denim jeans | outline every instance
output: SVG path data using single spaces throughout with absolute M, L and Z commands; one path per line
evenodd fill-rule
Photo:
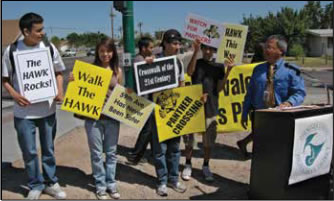
M 116 171 L 117 159 L 116 153 L 119 134 L 120 123 L 113 119 L 102 119 L 98 120 L 85 120 L 85 127 L 87 135 L 90 152 L 92 169 L 93 171 L 93 176 L 95 180 L 96 190 L 97 192 L 101 191 L 105 191 L 107 189 L 115 189 L 116 187 L 115 175 Z M 106 161 L 104 166 L 103 153 L 104 151 L 106 155 Z
M 57 183 L 58 179 L 55 174 L 56 170 L 56 163 L 54 155 L 54 140 L 56 133 L 57 122 L 56 121 L 56 115 L 54 114 L 47 117 L 38 119 L 23 119 L 14 117 L 14 125 L 16 130 L 20 148 L 22 152 L 26 171 L 28 175 L 28 188 L 36 190 L 41 190 L 45 187 L 44 183 L 48 184 L 52 184 Z M 36 128 L 40 129 L 39 130 L 40 144 L 42 156 L 42 162 L 43 176 L 40 171 L 38 155 L 36 143 Z
M 179 171 L 180 151 L 179 147 L 180 145 L 180 137 L 173 138 L 160 143 L 159 143 L 156 124 L 155 122 L 155 118 L 152 118 L 154 122 L 152 124 L 152 148 L 154 161 L 156 172 L 158 179 L 158 185 L 167 184 L 167 182 L 174 183 L 178 182 Z

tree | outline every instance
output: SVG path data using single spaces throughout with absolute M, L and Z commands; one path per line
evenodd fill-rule
M 329 3 L 331 4 L 327 4 L 324 10 L 321 21 L 321 28 L 327 29 L 332 28 L 333 28 L 333 3 Z
M 54 36 L 51 38 L 51 42 L 55 45 L 58 50 L 60 47 L 61 40 L 56 36 Z
M 321 28 L 321 22 L 323 10 L 321 7 L 320 1 L 308 1 L 306 5 L 305 5 L 303 9 L 306 13 L 307 19 L 308 17 L 309 25 L 308 29 L 317 29 Z
M 264 42 L 270 35 L 274 35 L 279 34 L 284 36 L 287 40 L 288 44 L 288 48 L 294 44 L 299 44 L 304 45 L 305 39 L 306 31 L 309 19 L 306 16 L 306 12 L 302 10 L 301 11 L 295 10 L 287 7 L 283 7 L 276 15 L 272 12 L 268 12 L 268 15 L 263 18 L 261 17 L 253 17 L 251 14 L 250 17 L 243 17 L 243 24 L 248 26 L 248 33 L 246 46 L 245 51 L 250 52 L 254 52 L 259 43 Z
M 95 33 L 89 32 L 88 32 L 81 34 L 73 33 L 69 34 L 66 38 L 68 40 L 69 44 L 74 46 L 77 47 L 82 46 L 91 47 L 95 47 L 96 44 L 102 39 L 106 37 L 108 37 L 104 34 L 99 32 Z
M 302 11 L 294 10 L 291 8 L 286 7 L 281 9 L 281 11 L 277 13 L 277 21 L 278 23 L 277 32 L 285 37 L 288 43 L 288 49 L 296 44 L 304 45 L 306 38 L 306 33 L 307 27 L 309 22 L 306 16 L 307 14 L 306 12 Z
M 79 46 L 79 42 L 80 38 L 78 34 L 74 32 L 72 33 L 69 34 L 69 36 L 68 34 L 66 38 L 70 45 L 73 46 L 77 47 Z

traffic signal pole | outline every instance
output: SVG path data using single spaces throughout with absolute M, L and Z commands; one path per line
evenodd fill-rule
M 126 1 L 126 9 L 124 10 L 123 17 L 123 30 L 124 48 L 124 52 L 126 53 L 130 53 L 131 55 L 132 61 L 134 60 L 135 54 L 135 47 L 134 30 L 134 26 L 133 5 L 133 1 Z M 134 88 L 133 64 L 133 62 L 131 62 L 131 66 L 125 70 L 126 81 L 125 86 L 129 88 Z
M 124 49 L 124 53 L 130 53 L 132 61 L 131 62 L 131 66 L 126 66 L 124 67 L 125 75 L 125 86 L 129 88 L 134 88 L 134 81 L 133 66 L 133 62 L 135 55 L 135 47 L 134 30 L 134 26 L 133 5 L 133 1 L 114 1 L 114 5 L 115 9 L 121 12 L 122 12 L 123 16 L 122 20 L 123 26 L 123 33 Z

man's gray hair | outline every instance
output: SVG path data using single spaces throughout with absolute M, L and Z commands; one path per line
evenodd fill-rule
M 287 51 L 287 47 L 288 47 L 286 39 L 285 40 L 284 36 L 280 35 L 272 35 L 268 37 L 267 41 L 275 39 L 276 41 L 277 39 L 277 45 L 279 49 L 283 52 L 283 55 L 285 55 Z

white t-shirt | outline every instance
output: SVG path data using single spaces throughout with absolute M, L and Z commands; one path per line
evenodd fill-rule
M 14 102 L 14 116 L 18 118 L 27 119 L 32 119 L 43 118 L 51 115 L 56 112 L 56 103 L 54 100 L 51 106 L 47 100 L 43 102 L 35 103 L 25 107 L 21 107 L 18 103 Z M 5 51 L 2 59 L 2 77 L 6 77 L 8 78 L 13 75 L 9 75 L 9 72 L 12 72 L 13 67 L 11 64 L 9 55 L 10 49 L 10 45 Z M 50 43 L 52 46 L 54 52 L 53 57 L 53 65 L 55 72 L 60 72 L 65 70 L 65 66 L 60 55 L 58 51 L 54 45 Z M 17 44 L 17 50 L 15 51 L 32 50 L 41 48 L 45 48 L 45 44 L 42 42 L 35 46 L 26 46 L 23 41 L 24 40 L 19 40 Z M 13 77 L 12 84 L 13 82 L 13 87 L 19 94 L 19 87 L 16 72 Z

